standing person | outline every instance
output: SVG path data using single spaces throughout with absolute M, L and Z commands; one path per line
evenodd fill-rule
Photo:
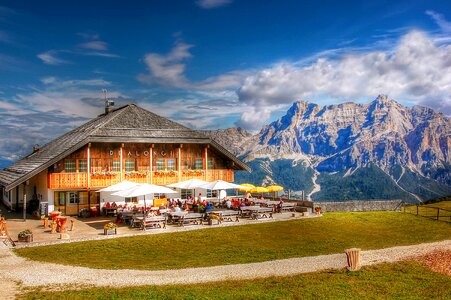
M 199 192 L 198 199 L 198 203 L 202 203 L 202 199 L 200 198 L 202 198 L 202 194 L 200 193 Z

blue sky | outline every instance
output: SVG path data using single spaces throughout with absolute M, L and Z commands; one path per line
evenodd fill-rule
M 43 144 L 102 112 L 101 89 L 107 89 L 109 95 L 118 105 L 133 102 L 157 113 L 194 128 L 211 129 L 240 126 L 253 131 L 281 116 L 294 101 L 303 99 L 321 104 L 329 104 L 350 101 L 366 103 L 383 93 L 405 105 L 425 105 L 451 116 L 451 4 L 447 1 L 286 1 L 207 0 L 157 1 L 31 1 L 0 1 L 0 160 L 0 167 L 28 152 L 35 143 Z

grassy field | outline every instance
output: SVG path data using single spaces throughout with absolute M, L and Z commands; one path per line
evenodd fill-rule
M 326 213 L 323 217 L 282 222 L 261 223 L 253 225 L 226 227 L 175 233 L 118 238 L 113 239 L 17 249 L 16 254 L 36 260 L 71 265 L 110 269 L 138 269 L 159 270 L 257 262 L 278 259 L 337 253 L 343 252 L 347 248 L 358 247 L 364 250 L 437 241 L 451 238 L 451 224 L 431 220 L 397 212 L 367 212 L 365 213 Z
M 441 202 L 440 202 L 428 204 L 425 206 L 434 207 L 438 207 L 444 209 L 451 210 L 451 201 L 443 201 Z
M 439 202 L 423 205 L 418 206 L 418 213 L 420 216 L 432 218 L 437 218 L 437 211 L 439 211 L 435 208 L 440 208 L 445 210 L 440 210 L 439 214 L 439 218 L 442 222 L 443 221 L 451 222 L 451 201 L 441 201 L 443 202 Z M 417 206 L 415 205 L 410 205 L 412 206 L 408 206 L 404 207 L 404 210 L 412 214 L 417 214 Z
M 34 290 L 21 296 L 22 299 L 173 299 L 451 299 L 451 277 L 434 273 L 417 262 L 401 262 L 392 264 L 384 264 L 362 268 L 360 271 L 352 273 L 342 270 L 305 274 L 288 277 L 274 277 L 263 279 L 240 281 L 230 281 L 191 285 L 163 286 L 151 286 L 120 288 L 94 288 L 54 292 L 39 291 Z

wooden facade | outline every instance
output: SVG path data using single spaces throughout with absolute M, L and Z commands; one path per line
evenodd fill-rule
M 212 149 L 209 145 L 197 144 L 162 144 L 90 143 L 62 159 L 49 168 L 48 177 L 48 188 L 53 190 L 72 189 L 96 189 L 112 185 L 124 180 L 141 183 L 149 183 L 165 185 L 193 178 L 209 181 L 220 180 L 234 182 L 234 172 L 231 166 L 231 162 Z

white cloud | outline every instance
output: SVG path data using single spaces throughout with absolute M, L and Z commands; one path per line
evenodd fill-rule
M 204 9 L 210 9 L 219 7 L 224 6 L 231 3 L 234 0 L 198 0 L 196 3 L 198 6 Z
M 237 88 L 241 85 L 242 78 L 249 74 L 249 71 L 234 71 L 207 78 L 204 80 L 194 82 L 187 79 L 185 75 L 186 66 L 186 61 L 192 56 L 189 50 L 194 46 L 181 42 L 177 42 L 170 52 L 165 55 L 156 53 L 150 53 L 146 54 L 144 60 L 149 72 L 148 74 L 140 74 L 137 79 L 143 83 L 156 84 L 163 86 L 175 88 L 195 90 L 211 90 Z
M 442 14 L 440 14 L 432 10 L 427 10 L 425 13 L 431 17 L 436 23 L 440 28 L 442 31 L 447 32 L 451 32 L 451 22 L 447 21 Z
M 144 60 L 148 68 L 150 75 L 140 76 L 140 81 L 150 82 L 154 82 L 162 85 L 176 87 L 180 88 L 188 86 L 187 80 L 184 75 L 186 65 L 183 63 L 186 59 L 191 57 L 189 49 L 193 46 L 179 41 L 167 55 L 163 55 L 155 53 L 150 53 L 145 56 Z
M 451 45 L 436 45 L 433 40 L 424 33 L 417 31 L 413 31 L 403 36 L 396 48 L 385 51 L 370 51 L 345 55 L 333 59 L 321 58 L 310 64 L 300 66 L 295 63 L 280 63 L 263 70 L 252 76 L 247 77 L 238 92 L 239 99 L 244 103 L 256 107 L 256 112 L 260 117 L 260 124 L 266 121 L 267 113 L 266 108 L 279 104 L 289 104 L 296 100 L 306 98 L 310 100 L 316 100 L 324 97 L 347 101 L 364 97 L 372 98 L 379 94 L 387 94 L 399 101 L 425 105 L 441 111 L 447 114 L 451 114 Z M 249 113 L 244 113 L 240 122 L 249 123 L 250 117 Z
M 86 43 L 79 44 L 79 46 L 86 49 L 99 50 L 108 50 L 108 45 L 107 43 L 102 41 L 96 40 L 97 41 L 84 42 Z
M 54 65 L 58 65 L 70 63 L 67 61 L 57 57 L 57 54 L 60 52 L 57 50 L 50 50 L 45 52 L 44 52 L 37 55 L 38 58 L 42 60 L 45 64 Z

